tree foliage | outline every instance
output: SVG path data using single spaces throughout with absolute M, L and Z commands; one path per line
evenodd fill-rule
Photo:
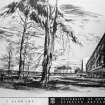
M 29 13 L 30 20 L 31 19 L 33 20 L 43 28 L 47 26 L 46 23 L 47 25 L 46 21 L 47 23 L 47 15 L 48 17 L 47 7 L 48 3 L 44 0 L 22 0 L 18 2 L 13 2 L 2 9 L 4 10 L 0 15 L 2 16 L 6 16 L 11 15 L 17 11 L 18 10 L 22 12 L 25 16 Z M 66 24 L 64 23 L 67 22 L 69 21 L 66 19 L 65 18 L 63 12 L 62 13 L 58 7 L 57 8 L 57 14 L 58 12 L 57 16 L 58 15 L 57 17 L 56 24 L 61 27 L 61 30 L 59 31 L 62 31 L 66 33 L 68 33 L 66 34 L 70 36 L 68 37 L 71 37 L 73 42 L 80 44 L 80 42 L 77 36 L 75 35 L 74 34 L 71 28 L 71 31 L 69 27 L 68 29 Z M 50 12 L 49 18 L 51 22 L 52 23 L 54 19 L 54 16 L 56 8 L 50 5 L 49 8 L 49 14 Z M 73 7 L 71 5 L 71 11 Z M 49 27 L 51 28 L 55 27 L 53 26 Z M 76 14 L 79 15 L 79 13 Z M 62 21 L 63 19 L 63 23 Z M 57 30 L 56 28 L 55 30 Z

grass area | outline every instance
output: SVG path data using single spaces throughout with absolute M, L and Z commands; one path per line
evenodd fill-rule
M 102 81 L 104 80 L 99 80 L 99 81 L 88 79 L 78 78 L 60 77 L 58 78 L 52 77 L 48 83 L 48 87 L 42 89 L 57 90 L 68 90 L 71 88 L 68 86 L 73 85 L 79 87 L 105 87 L 105 82 Z M 34 88 L 42 88 L 42 86 L 40 82 L 39 83 L 39 78 L 37 77 L 38 78 L 34 77 L 36 78 L 30 78 L 14 79 L 5 79 L 2 81 L 0 81 L 0 87 L 13 89 L 20 90 L 28 90 Z

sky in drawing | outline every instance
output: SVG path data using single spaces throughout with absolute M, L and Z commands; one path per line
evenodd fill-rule
M 69 55 L 66 54 L 63 58 L 76 61 L 81 61 L 81 59 L 86 58 L 90 56 L 94 50 L 99 40 L 97 40 L 97 36 L 99 38 L 101 38 L 105 31 L 105 0 L 58 0 L 58 4 L 59 6 L 61 5 L 68 4 L 72 4 L 72 5 L 80 7 L 82 10 L 89 11 L 100 15 L 99 16 L 98 18 L 93 18 L 87 17 L 91 19 L 88 21 L 83 21 L 85 22 L 80 21 L 80 18 L 77 18 L 76 25 L 73 25 L 73 30 L 74 28 L 75 33 L 81 36 L 87 36 L 84 38 L 85 37 L 80 37 L 80 40 L 82 40 L 83 46 L 84 47 L 77 46 L 79 45 L 71 44 L 71 51 Z M 1 8 L 9 3 L 13 1 L 14 0 L 0 0 L 0 8 Z M 3 51 L 5 51 L 4 45 L 2 44 L 4 44 L 2 40 L 0 42 L 0 54 L 3 54 Z M 66 14 L 67 18 L 70 18 L 70 14 Z M 93 36 L 96 36 L 94 39 Z M 1 26 L 1 21 L 0 24 Z M 52 0 L 51 1 L 52 3 Z

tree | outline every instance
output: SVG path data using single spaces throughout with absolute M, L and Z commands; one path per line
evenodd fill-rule
M 78 43 L 79 43 L 77 38 L 75 37 L 77 36 L 74 36 L 71 30 L 67 30 L 66 26 L 65 25 L 65 24 L 60 21 L 57 21 L 59 17 L 63 18 L 62 15 L 58 9 L 57 4 L 57 0 L 56 1 L 56 5 L 57 6 L 53 7 L 49 4 L 49 0 L 47 1 L 40 1 L 39 5 L 37 1 L 37 6 L 33 5 L 34 3 L 31 4 L 31 5 L 34 9 L 37 9 L 38 13 L 37 18 L 35 18 L 35 15 L 37 14 L 31 14 L 31 18 L 35 21 L 40 23 L 42 28 L 44 27 L 45 33 L 44 54 L 42 65 L 43 69 L 42 67 L 42 74 L 41 83 L 45 86 L 47 86 L 47 84 L 49 80 L 49 74 L 52 63 L 53 56 L 54 50 L 54 45 L 56 33 L 58 29 L 57 30 L 58 25 L 64 33 L 66 33 L 67 36 L 71 37 L 73 42 Z M 45 21 L 41 21 L 40 16 L 40 15 L 44 15 L 44 17 L 46 17 Z
M 19 65 L 19 76 L 20 78 L 20 74 L 22 70 L 23 69 L 24 69 L 24 57 L 23 52 L 24 54 L 24 49 L 23 48 L 25 47 L 23 47 L 26 33 L 27 28 L 27 24 L 28 14 L 28 10 L 26 10 L 25 17 L 25 19 L 23 27 L 23 31 L 21 41 L 20 48 L 20 52 Z M 22 67 L 23 65 L 23 68 Z
M 12 61 L 11 63 L 12 59 L 12 49 L 13 51 L 11 44 L 10 42 L 8 50 L 8 73 L 11 69 Z
M 78 66 L 75 70 L 75 73 L 81 73 L 82 72 L 80 68 Z
M 13 57 L 12 52 L 13 52 L 13 48 L 11 43 L 9 43 L 7 47 L 7 54 L 3 55 L 3 58 L 2 56 L 1 60 L 4 66 L 3 68 L 8 70 L 8 75 L 12 69 L 12 68 L 14 65 L 13 61 Z
M 29 70 L 30 63 L 32 63 L 33 59 L 32 61 L 32 56 L 33 56 L 37 53 L 33 53 L 34 50 L 38 51 L 37 50 L 39 46 L 39 50 L 40 49 L 39 45 L 38 47 L 34 47 L 36 46 L 31 42 L 31 39 L 33 39 L 38 36 L 34 35 L 35 31 L 36 30 L 32 30 L 30 29 L 36 26 L 30 22 L 29 17 L 27 12 L 27 16 L 23 14 L 23 17 L 19 15 L 21 23 L 22 23 L 22 27 L 23 29 L 21 33 L 20 34 L 22 35 L 19 36 L 20 38 L 19 42 L 17 43 L 21 46 L 18 46 L 17 51 L 19 54 L 19 61 L 18 59 L 19 63 L 19 74 L 18 75 L 20 79 L 21 75 L 21 72 L 25 70 L 25 66 L 28 65 L 28 68 L 27 69 Z M 39 34 L 41 33 L 36 33 Z M 38 53 L 37 56 L 39 55 Z M 40 38 L 39 36 L 38 38 Z

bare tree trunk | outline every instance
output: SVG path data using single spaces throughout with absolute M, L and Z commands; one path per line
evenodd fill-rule
M 23 54 L 24 50 L 23 49 L 24 45 L 23 47 L 24 41 L 25 36 L 27 25 L 26 21 L 27 23 L 27 18 L 26 16 L 25 20 L 23 32 L 21 42 L 20 48 L 20 52 L 19 65 L 19 71 L 18 76 L 20 79 L 21 72 L 23 68 L 23 60 L 24 62 L 23 58 Z
M 50 13 L 49 9 L 49 5 L 48 7 L 48 11 L 47 24 L 45 28 L 45 37 L 44 52 L 44 56 L 42 66 L 43 67 L 42 72 L 42 76 L 41 81 L 43 85 L 43 86 L 47 87 L 47 84 L 49 80 L 49 76 L 52 63 L 53 54 L 54 50 L 54 45 L 55 37 L 54 37 L 56 33 L 57 27 L 56 18 L 57 20 L 57 0 L 56 2 L 56 7 L 55 14 L 55 18 L 54 18 L 52 26 L 53 26 L 52 30 L 51 32 L 50 26 L 51 26 L 49 18 Z
M 8 63 L 8 75 L 10 73 L 11 65 L 11 57 L 12 53 L 10 48 L 9 54 Z
M 49 74 L 52 63 L 53 52 L 54 48 L 54 38 L 51 33 L 48 32 L 48 30 L 46 30 L 45 40 L 44 49 L 44 56 L 42 66 L 43 67 L 42 72 L 42 76 L 41 80 L 42 84 L 46 87 L 49 80 Z

